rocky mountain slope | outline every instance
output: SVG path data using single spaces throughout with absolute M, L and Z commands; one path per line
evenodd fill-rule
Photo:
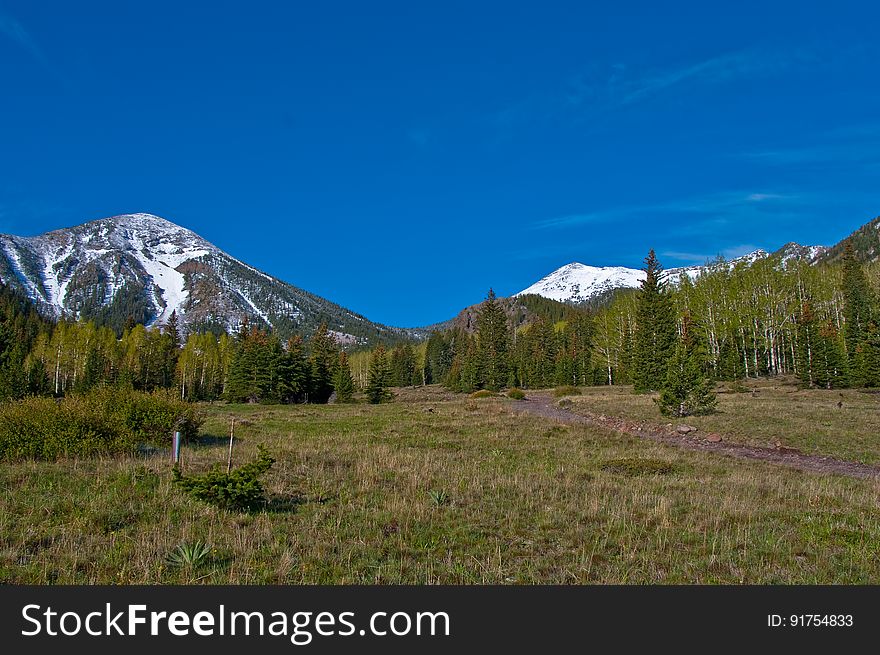
M 32 237 L 0 235 L 0 281 L 27 294 L 42 313 L 55 317 L 88 318 L 119 328 L 132 321 L 150 326 L 164 324 L 174 312 L 184 330 L 202 328 L 236 329 L 244 320 L 276 329 L 282 336 L 295 332 L 309 334 L 324 320 L 340 341 L 347 344 L 370 343 L 422 336 L 420 331 L 386 327 L 256 269 L 229 255 L 191 231 L 152 214 L 130 214 L 101 219 Z

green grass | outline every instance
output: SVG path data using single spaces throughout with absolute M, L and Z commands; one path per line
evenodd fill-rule
M 690 417 L 674 420 L 673 425 L 688 424 L 707 432 L 719 432 L 728 441 L 773 448 L 777 443 L 806 453 L 871 464 L 880 463 L 880 394 L 857 390 L 815 390 L 801 389 L 794 380 L 778 379 L 748 381 L 745 393 L 729 393 L 723 385 L 719 387 L 717 412 L 711 415 Z M 569 409 L 651 423 L 661 426 L 669 423 L 670 419 L 661 416 L 653 399 L 657 394 L 633 394 L 631 386 L 615 387 L 584 387 L 582 397 L 572 399 Z
M 528 415 L 517 415 L 506 398 L 475 400 L 431 390 L 407 392 L 407 401 L 380 405 L 282 406 L 206 406 L 205 445 L 184 448 L 184 472 L 198 472 L 226 459 L 229 420 L 236 418 L 235 464 L 252 460 L 263 443 L 278 460 L 263 480 L 270 499 L 269 511 L 253 514 L 229 513 L 193 499 L 171 485 L 170 464 L 161 456 L 0 464 L 0 581 L 12 583 L 230 584 L 301 583 L 458 584 L 623 583 L 871 583 L 880 578 L 880 488 L 876 482 L 807 474 L 770 465 L 681 450 L 585 426 L 566 426 Z M 210 544 L 196 565 L 176 566 L 180 544 Z

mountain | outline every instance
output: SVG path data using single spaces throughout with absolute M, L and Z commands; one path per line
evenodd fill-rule
M 554 271 L 534 284 L 519 292 L 515 296 L 537 295 L 558 301 L 578 305 L 596 305 L 610 299 L 614 292 L 620 289 L 638 288 L 645 276 L 644 270 L 617 266 L 607 267 L 596 267 L 573 262 Z M 804 246 L 791 242 L 771 254 L 759 249 L 735 259 L 692 266 L 666 269 L 667 278 L 673 283 L 685 275 L 694 281 L 702 273 L 720 266 L 750 265 L 756 261 L 770 257 L 778 258 L 782 265 L 793 259 L 806 259 L 812 263 L 829 249 L 822 246 Z
M 283 337 L 295 332 L 309 335 L 324 320 L 339 342 L 349 345 L 392 341 L 423 336 L 423 331 L 387 327 L 273 277 L 234 258 L 191 231 L 152 214 L 137 213 L 105 218 L 31 237 L 0 235 L 0 281 L 25 293 L 45 316 L 93 319 L 119 330 L 130 320 L 150 326 L 164 324 L 175 311 L 182 328 L 192 330 L 201 328 L 235 330 L 245 318 L 252 324 L 272 327 Z
M 856 259 L 863 263 L 868 263 L 880 261 L 880 215 L 857 230 L 821 255 L 817 260 L 821 263 L 830 263 L 838 260 L 842 257 L 847 244 L 852 246 Z

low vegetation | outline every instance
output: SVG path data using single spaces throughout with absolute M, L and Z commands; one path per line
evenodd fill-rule
M 563 386 L 557 387 L 553 390 L 553 395 L 558 398 L 561 398 L 571 396 L 578 396 L 582 394 L 582 390 L 578 387 L 572 386 Z
M 47 459 L 133 453 L 142 446 L 168 447 L 174 431 L 180 431 L 185 439 L 195 438 L 202 420 L 197 406 L 183 402 L 164 392 L 149 394 L 120 387 L 101 387 L 82 394 L 72 394 L 62 399 L 31 397 L 18 401 L 0 403 L 0 460 Z

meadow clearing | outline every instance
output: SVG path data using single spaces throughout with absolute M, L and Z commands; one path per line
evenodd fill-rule
M 880 577 L 880 480 L 808 473 L 777 465 L 672 447 L 593 425 L 568 424 L 516 411 L 517 402 L 504 397 L 474 398 L 433 387 L 396 390 L 395 402 L 379 405 L 202 405 L 206 418 L 200 443 L 183 448 L 183 471 L 204 471 L 216 462 L 225 466 L 230 422 L 236 420 L 235 464 L 250 461 L 263 443 L 278 460 L 263 480 L 269 500 L 264 511 L 246 514 L 223 511 L 189 497 L 171 483 L 168 454 L 0 464 L 0 580 L 7 583 L 232 584 L 340 584 L 875 583 Z M 856 392 L 797 391 L 763 382 L 754 393 L 720 394 L 719 414 L 687 420 L 701 429 L 764 445 L 781 435 L 786 445 L 872 464 L 880 453 L 877 396 Z M 592 388 L 573 398 L 570 409 L 626 415 L 663 424 L 649 398 L 618 389 Z M 188 565 L 168 559 L 179 543 L 208 545 L 206 554 Z

